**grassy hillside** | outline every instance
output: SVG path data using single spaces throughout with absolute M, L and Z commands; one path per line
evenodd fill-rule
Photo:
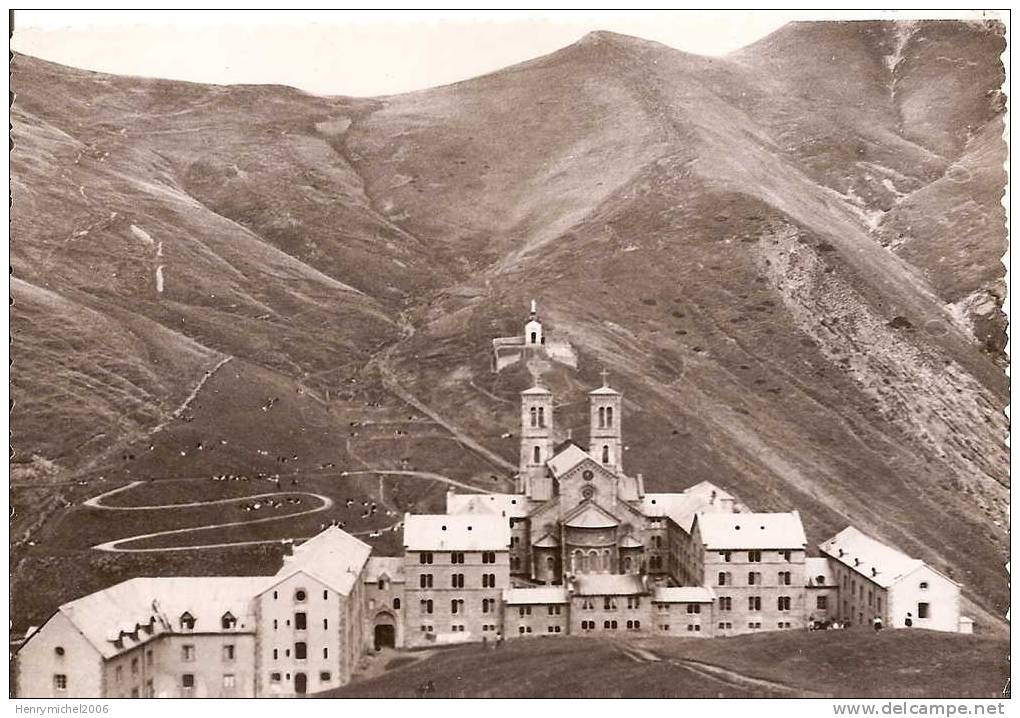
M 604 366 L 626 397 L 626 470 L 643 473 L 650 490 L 676 490 L 710 478 L 762 510 L 800 508 L 813 542 L 852 523 L 926 559 L 961 582 L 981 623 L 1000 622 L 1007 600 L 1007 471 L 1001 266 L 1002 100 L 998 90 L 1003 29 L 993 23 L 796 23 L 727 58 L 696 57 L 634 38 L 596 32 L 554 54 L 454 85 L 380 99 L 324 98 L 273 86 L 220 87 L 96 74 L 20 56 L 13 63 L 13 433 L 16 498 L 14 574 L 48 565 L 53 522 L 81 508 L 65 504 L 102 491 L 99 480 L 206 478 L 216 472 L 301 474 L 415 467 L 481 486 L 499 486 L 507 471 L 468 447 L 468 438 L 515 463 L 516 394 L 539 372 L 558 395 L 561 428 L 584 440 L 584 393 Z M 536 365 L 490 374 L 489 339 L 517 332 L 533 296 L 553 332 L 571 340 L 580 354 L 580 371 Z M 429 423 L 395 395 L 396 381 L 433 411 Z M 421 484 L 424 502 L 440 503 L 442 486 Z
M 358 679 L 343 689 L 320 694 L 324 697 L 414 697 L 421 686 L 432 681 L 436 698 L 600 697 L 859 697 L 999 698 L 1008 676 L 1008 640 L 920 631 L 887 631 L 877 634 L 864 629 L 841 632 L 812 632 L 772 633 L 721 639 L 648 638 L 644 639 L 570 637 L 515 639 L 498 648 L 477 645 L 443 648 L 393 659 L 391 653 L 369 659 L 384 664 L 367 666 L 373 677 Z

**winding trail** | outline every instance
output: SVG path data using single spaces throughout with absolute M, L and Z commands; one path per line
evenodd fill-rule
M 148 482 L 134 481 L 127 484 L 99 494 L 82 502 L 84 507 L 107 511 L 148 511 L 166 509 L 181 509 L 233 504 L 278 496 L 300 496 L 316 500 L 319 505 L 292 513 L 247 520 L 225 522 L 175 529 L 164 530 L 125 537 L 91 546 L 95 550 L 118 553 L 134 553 L 184 551 L 265 544 L 278 544 L 293 540 L 303 540 L 311 537 L 294 537 L 290 539 L 261 539 L 180 546 L 132 548 L 124 545 L 157 537 L 176 536 L 195 532 L 282 521 L 324 512 L 336 505 L 333 499 L 323 494 L 304 491 L 282 490 L 263 492 L 241 496 L 190 502 L 134 506 L 111 506 L 104 502 L 110 497 L 133 489 Z M 383 491 L 383 483 L 386 476 L 403 476 L 420 478 L 482 493 L 494 492 L 432 472 L 406 470 L 365 469 L 337 472 L 338 477 L 360 474 L 379 476 L 380 500 L 390 511 L 395 509 L 386 503 Z M 366 530 L 348 532 L 355 536 L 363 536 L 395 530 L 404 521 L 401 515 L 389 525 Z
M 161 552 L 271 543 L 283 543 L 283 539 L 269 539 L 184 546 L 149 548 L 124 548 L 122 544 L 159 537 L 184 534 L 193 532 L 286 520 L 321 512 L 332 508 L 334 502 L 330 497 L 317 493 L 285 491 L 267 492 L 244 496 L 193 502 L 123 507 L 104 505 L 103 500 L 113 495 L 127 491 L 146 482 L 136 481 L 91 498 L 82 504 L 87 507 L 111 511 L 134 511 L 183 508 L 219 505 L 272 497 L 277 495 L 302 496 L 315 499 L 320 502 L 318 506 L 287 514 L 243 521 L 225 522 L 201 526 L 167 530 L 135 535 L 95 545 L 91 548 L 102 551 L 128 553 L 151 552 Z

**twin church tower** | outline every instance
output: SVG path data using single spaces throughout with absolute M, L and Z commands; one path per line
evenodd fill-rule
M 534 499 L 542 500 L 551 498 L 553 493 L 552 480 L 547 464 L 562 447 L 557 446 L 554 416 L 554 396 L 548 389 L 537 384 L 521 393 L 521 433 L 519 471 L 522 491 Z M 616 475 L 622 475 L 622 394 L 608 386 L 606 372 L 602 371 L 602 386 L 590 392 L 589 437 L 589 454 L 607 470 Z M 541 324 L 537 318 L 535 306 L 533 301 L 531 315 L 526 325 L 525 338 L 534 337 L 540 342 L 543 336 Z

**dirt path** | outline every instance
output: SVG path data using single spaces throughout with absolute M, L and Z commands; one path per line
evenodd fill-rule
M 473 451 L 495 465 L 510 472 L 515 473 L 518 467 L 476 441 L 463 430 L 445 418 L 402 386 L 391 366 L 393 352 L 398 348 L 401 342 L 414 336 L 415 330 L 412 324 L 403 316 L 397 321 L 403 338 L 399 341 L 391 345 L 374 357 L 370 363 L 378 367 L 383 385 L 390 392 L 448 431 L 466 448 Z
M 268 498 L 279 495 L 293 496 L 298 495 L 320 501 L 318 506 L 296 512 L 278 516 L 271 516 L 257 519 L 217 523 L 196 527 L 166 530 L 136 535 L 94 545 L 92 549 L 109 552 L 158 552 L 190 550 L 270 543 L 283 543 L 282 539 L 272 539 L 196 545 L 150 548 L 124 548 L 123 544 L 159 537 L 185 534 L 200 531 L 281 521 L 322 512 L 332 508 L 334 501 L 325 495 L 307 492 L 281 491 L 259 493 L 245 496 L 194 502 L 125 507 L 104 505 L 103 499 L 132 489 L 145 482 L 136 481 L 103 493 L 84 502 L 83 506 L 108 511 L 132 511 L 212 506 Z
M 334 506 L 334 500 L 323 494 L 302 491 L 282 490 L 256 493 L 242 496 L 191 502 L 135 506 L 110 506 L 103 502 L 110 497 L 128 491 L 148 482 L 135 481 L 102 493 L 83 502 L 84 507 L 107 511 L 147 511 L 163 509 L 176 509 L 223 505 L 270 498 L 274 496 L 301 496 L 317 501 L 319 505 L 296 512 L 248 520 L 225 522 L 152 532 L 125 537 L 91 546 L 96 550 L 108 552 L 131 553 L 180 551 L 264 544 L 278 544 L 290 540 L 302 540 L 309 537 L 295 537 L 291 539 L 266 539 L 182 546 L 134 548 L 124 546 L 133 542 L 167 536 L 177 536 L 194 532 L 281 521 L 314 514 L 329 510 Z M 337 472 L 338 477 L 359 474 L 371 474 L 379 477 L 380 502 L 392 511 L 396 510 L 385 502 L 383 482 L 386 476 L 394 475 L 420 478 L 483 493 L 494 493 L 489 490 L 467 484 L 433 472 L 403 470 L 364 469 L 352 471 Z M 364 536 L 396 530 L 404 519 L 399 513 L 394 521 L 385 526 L 350 533 L 355 536 Z M 196 480 L 204 477 L 195 477 L 175 480 Z

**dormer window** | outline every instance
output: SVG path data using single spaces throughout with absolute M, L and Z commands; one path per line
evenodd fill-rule
M 222 616 L 221 621 L 221 625 L 224 630 L 230 630 L 235 628 L 237 623 L 237 619 L 228 611 Z
M 190 631 L 194 630 L 196 619 L 187 611 L 180 616 L 180 628 L 184 631 Z

